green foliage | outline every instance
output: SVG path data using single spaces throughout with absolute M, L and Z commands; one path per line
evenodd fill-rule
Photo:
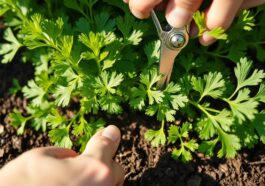
M 174 144 L 175 143 L 179 140 L 180 144 L 180 147 L 173 150 L 172 155 L 173 158 L 177 159 L 180 157 L 183 162 L 186 162 L 192 160 L 192 156 L 191 152 L 194 152 L 197 148 L 198 150 L 198 145 L 196 141 L 194 139 L 190 139 L 188 142 L 184 141 L 185 138 L 189 138 L 189 131 L 193 130 L 192 129 L 192 124 L 188 123 L 184 123 L 181 127 L 173 125 L 171 125 L 168 131 L 168 143 Z
M 219 27 L 214 28 L 211 30 L 207 30 L 207 29 L 205 21 L 205 16 L 203 12 L 200 12 L 198 11 L 194 13 L 193 18 L 198 28 L 198 37 L 202 36 L 205 32 L 208 35 L 213 37 L 217 39 L 225 40 L 227 39 L 227 35 L 224 30 L 223 28 Z
M 168 144 L 177 146 L 172 152 L 172 157 L 186 162 L 192 159 L 192 153 L 197 150 L 211 156 L 217 152 L 217 156 L 233 158 L 239 149 L 246 147 L 252 148 L 258 141 L 265 143 L 264 105 L 265 101 L 264 68 L 265 18 L 264 7 L 258 8 L 252 11 L 248 10 L 242 11 L 229 30 L 225 33 L 223 29 L 219 27 L 207 31 L 203 13 L 195 12 L 194 19 L 199 29 L 198 38 L 205 33 L 220 40 L 211 47 L 204 47 L 199 44 L 196 38 L 190 40 L 188 45 L 177 58 L 171 80 L 164 88 L 159 88 L 156 84 L 162 78 L 157 70 L 159 66 L 160 44 L 152 22 L 136 20 L 130 13 L 128 7 L 122 1 L 110 0 L 66 0 L 62 1 L 0 0 L 0 13 L 6 27 L 0 45 L 1 63 L 8 63 L 18 56 L 22 56 L 23 61 L 32 63 L 35 69 L 35 77 L 22 88 L 22 93 L 28 100 L 27 113 L 22 114 L 16 110 L 9 115 L 11 124 L 18 129 L 18 134 L 22 134 L 26 126 L 32 127 L 37 130 L 47 131 L 52 142 L 59 146 L 70 148 L 74 146 L 79 146 L 81 151 L 85 148 L 86 143 L 92 135 L 106 123 L 100 116 L 112 115 L 123 113 L 123 108 L 140 111 L 162 123 L 159 130 L 148 130 L 144 136 L 155 147 Z M 14 93 L 20 90 L 20 86 L 15 85 Z M 179 125 L 174 124 L 176 120 L 181 121 Z
M 7 43 L 1 44 L 0 47 L 0 55 L 3 55 L 2 63 L 7 63 L 12 61 L 15 56 L 15 55 L 19 49 L 22 45 L 21 44 L 14 35 L 11 29 L 12 28 L 7 28 L 5 31 L 4 35 L 4 39 L 9 42 Z
M 16 79 L 12 79 L 12 85 L 11 89 L 10 87 L 8 91 L 10 95 L 16 95 L 17 93 L 17 92 L 21 91 L 22 88 L 18 80 Z
M 234 157 L 241 146 L 239 137 L 244 133 L 251 132 L 251 130 L 244 129 L 244 131 L 236 130 L 234 129 L 242 128 L 248 122 L 254 120 L 258 112 L 258 105 L 262 102 L 257 97 L 262 94 L 262 84 L 260 90 L 256 96 L 250 96 L 250 89 L 245 87 L 257 85 L 265 76 L 264 70 L 254 70 L 252 74 L 249 73 L 251 68 L 252 62 L 243 57 L 237 65 L 234 70 L 237 81 L 238 82 L 236 87 L 232 94 L 227 98 L 223 96 L 225 81 L 221 74 L 213 75 L 211 72 L 204 76 L 204 79 L 196 78 L 192 78 L 193 89 L 200 93 L 199 99 L 196 101 L 190 101 L 190 103 L 204 113 L 205 117 L 198 121 L 198 131 L 201 139 L 205 140 L 214 139 L 210 141 L 206 141 L 201 144 L 199 150 L 212 156 L 214 147 L 220 140 L 222 147 L 218 152 L 218 156 Z M 208 101 L 202 103 L 202 98 L 207 96 L 224 101 L 230 106 L 227 108 L 215 109 Z
M 166 137 L 164 131 L 164 121 L 163 121 L 160 129 L 158 130 L 151 130 L 153 129 L 148 130 L 145 134 L 145 139 L 146 139 L 152 143 L 150 144 L 154 147 L 158 147 L 160 145 L 165 145 L 166 141 Z

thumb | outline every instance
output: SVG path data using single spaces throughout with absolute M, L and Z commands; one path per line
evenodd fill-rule
M 166 17 L 169 24 L 173 27 L 179 28 L 184 26 L 190 22 L 192 18 L 194 12 L 198 9 L 202 2 L 202 0 L 169 0 L 166 10 Z
M 88 156 L 92 157 L 101 161 L 107 165 L 109 165 L 112 163 L 112 159 L 116 152 L 118 148 L 120 141 L 121 136 L 120 131 L 117 127 L 113 125 L 109 125 L 109 126 L 98 132 L 90 139 L 86 146 L 86 148 L 82 155 Z

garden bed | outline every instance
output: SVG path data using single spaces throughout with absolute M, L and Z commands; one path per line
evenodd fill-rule
M 116 156 L 115 160 L 121 164 L 126 171 L 125 186 L 150 186 L 182 185 L 193 186 L 228 185 L 265 186 L 265 150 L 264 145 L 260 144 L 256 145 L 254 149 L 240 151 L 236 158 L 232 159 L 228 159 L 208 158 L 199 153 L 195 154 L 193 160 L 185 164 L 171 158 L 171 147 L 152 148 L 148 142 L 144 138 L 144 134 L 148 128 L 153 128 L 155 121 L 147 117 L 140 113 L 132 113 L 126 110 L 121 116 L 107 118 L 107 122 L 111 124 L 115 124 L 121 129 L 122 135 L 122 141 Z M 22 112 L 24 111 L 27 101 L 18 92 L 17 96 L 10 96 L 5 93 L 0 96 L 0 167 L 27 150 L 37 147 L 50 145 L 48 138 L 46 133 L 35 132 L 28 128 L 23 135 L 19 136 L 16 134 L 16 130 L 9 125 L 9 121 L 7 115 L 15 108 Z M 6 65 L 0 65 L 1 88 L 1 92 L 7 92 L 11 85 L 11 81 L 14 77 L 18 78 L 22 86 L 32 75 L 32 69 L 30 65 L 19 63 L 14 63 Z

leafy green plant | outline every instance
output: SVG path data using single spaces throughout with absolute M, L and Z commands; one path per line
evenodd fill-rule
M 23 95 L 30 101 L 27 107 L 27 116 L 16 111 L 9 115 L 12 125 L 17 128 L 18 133 L 22 134 L 27 124 L 37 130 L 48 131 L 51 142 L 59 146 L 70 148 L 78 145 L 82 151 L 86 142 L 96 130 L 104 126 L 106 122 L 99 117 L 99 113 L 110 114 L 121 114 L 126 106 L 132 110 L 138 110 L 155 119 L 160 123 L 159 130 L 150 130 L 146 132 L 145 137 L 155 147 L 168 144 L 176 146 L 172 153 L 172 157 L 184 161 L 192 160 L 192 153 L 198 150 L 208 155 L 213 155 L 217 152 L 218 157 L 234 157 L 239 149 L 246 147 L 253 147 L 259 140 L 265 144 L 264 118 L 265 86 L 263 82 L 265 75 L 263 68 L 265 57 L 264 53 L 265 31 L 264 6 L 253 11 L 243 11 L 226 34 L 222 28 L 218 28 L 208 31 L 203 21 L 203 14 L 198 12 L 194 15 L 194 19 L 199 28 L 199 36 L 205 32 L 222 40 L 210 47 L 203 47 L 198 44 L 197 39 L 193 39 L 176 60 L 171 82 L 161 90 L 157 88 L 156 84 L 162 76 L 157 72 L 160 46 L 153 23 L 149 20 L 141 21 L 134 18 L 130 13 L 127 6 L 122 1 L 110 0 L 65 0 L 61 2 L 48 0 L 38 2 L 30 0 L 0 0 L 0 14 L 3 18 L 6 27 L 3 38 L 6 41 L 0 44 L 1 63 L 7 63 L 12 61 L 17 52 L 21 53 L 23 61 L 32 63 L 35 68 L 35 77 L 22 88 Z M 181 121 L 179 125 L 174 124 L 177 119 Z

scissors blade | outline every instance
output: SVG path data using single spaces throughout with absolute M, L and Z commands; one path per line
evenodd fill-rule
M 157 82 L 157 86 L 160 88 L 162 87 L 169 82 L 171 75 L 174 64 L 175 59 L 180 52 L 180 50 L 173 50 L 169 49 L 162 41 L 161 46 L 159 68 L 159 73 L 163 75 L 163 77 Z
M 158 34 L 160 38 L 162 31 L 163 33 L 163 30 L 158 19 L 158 18 L 155 13 L 154 10 L 151 10 L 151 16 L 155 26 Z

